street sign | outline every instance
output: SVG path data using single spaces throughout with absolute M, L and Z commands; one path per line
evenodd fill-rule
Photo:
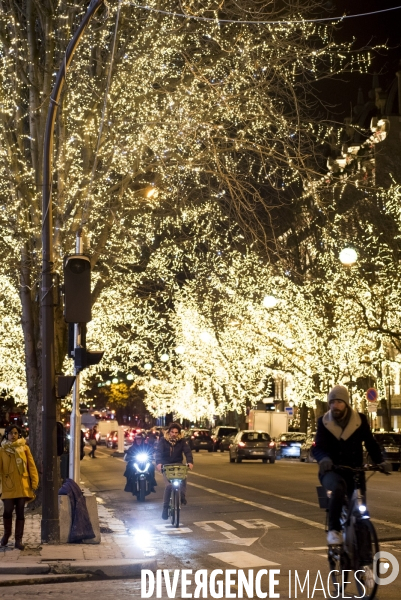
M 376 402 L 378 397 L 378 391 L 374 388 L 369 388 L 366 393 L 366 397 L 369 402 Z
M 378 402 L 370 402 L 367 407 L 369 413 L 370 412 L 377 412 L 378 408 Z
M 288 416 L 293 416 L 294 412 L 293 407 L 285 407 L 285 410 Z

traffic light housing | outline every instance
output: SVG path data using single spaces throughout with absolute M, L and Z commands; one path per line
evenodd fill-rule
M 86 368 L 90 366 L 98 364 L 104 355 L 104 351 L 90 351 L 85 348 L 81 347 L 76 347 L 74 350 L 74 366 L 77 371 L 81 371 Z
M 67 323 L 86 323 L 91 321 L 91 266 L 90 259 L 84 255 L 77 254 L 64 257 L 64 318 Z

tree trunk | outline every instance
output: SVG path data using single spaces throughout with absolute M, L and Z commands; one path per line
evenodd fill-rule
M 380 400 L 380 407 L 382 411 L 383 426 L 385 431 L 390 431 L 390 423 L 388 407 L 387 400 L 383 398 L 383 399 Z
M 306 433 L 307 432 L 308 418 L 308 408 L 305 402 L 303 402 L 300 408 L 300 432 Z

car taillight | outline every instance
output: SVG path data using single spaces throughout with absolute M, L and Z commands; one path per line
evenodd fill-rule
M 283 446 L 287 446 L 289 445 L 285 442 L 280 442 L 280 445 Z
M 246 443 L 245 445 L 245 442 L 240 442 L 237 444 L 241 447 L 245 447 Z
M 113 439 L 113 441 L 117 441 L 118 439 L 118 438 L 116 435 Z
M 316 443 L 314 440 L 312 443 L 312 446 L 315 446 L 316 444 Z
M 195 436 L 193 435 L 192 434 L 191 439 L 194 439 Z
M 269 447 L 275 447 L 275 442 L 270 442 L 269 445 Z

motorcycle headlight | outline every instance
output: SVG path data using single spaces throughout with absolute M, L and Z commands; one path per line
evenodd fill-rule
M 142 453 L 137 456 L 138 463 L 139 462 L 145 462 L 149 459 L 148 454 L 144 453 Z

